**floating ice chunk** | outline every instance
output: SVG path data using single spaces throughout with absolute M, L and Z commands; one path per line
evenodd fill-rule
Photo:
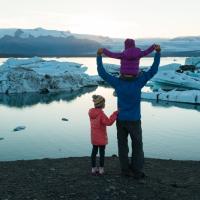
M 4 64 L 0 66 L 0 93 L 12 94 L 13 93 L 42 92 L 40 91 L 54 92 L 65 91 L 70 92 L 75 91 L 87 86 L 97 86 L 98 84 L 96 80 L 84 72 L 88 69 L 86 67 L 82 67 L 82 65 L 77 63 L 67 62 L 60 62 L 53 60 L 47 61 L 42 59 L 38 57 L 27 59 L 15 59 L 17 58 L 8 59 Z
M 111 64 L 105 63 L 104 66 L 105 70 L 109 73 L 113 75 L 119 75 L 120 71 L 120 66 L 115 64 Z
M 66 118 L 62 118 L 62 121 L 70 121 Z
M 161 91 L 155 92 L 142 92 L 141 98 L 142 97 L 144 99 L 156 100 L 160 100 L 176 102 L 184 103 L 199 104 L 200 104 L 200 92 L 199 90 L 195 90 L 179 91 L 173 90 L 168 92 L 160 90 Z
M 1 137 L 0 136 L 0 141 L 5 139 Z
M 200 76 L 197 75 L 196 77 L 189 75 L 188 75 L 184 73 L 178 73 L 172 70 L 169 70 L 165 71 L 161 71 L 156 74 L 151 80 L 152 81 L 157 83 L 161 83 L 165 84 L 172 85 L 175 87 L 180 87 L 192 89 L 199 89 L 200 91 Z
M 23 67 L 21 66 L 27 67 L 31 67 L 31 64 L 34 64 L 44 62 L 46 61 L 39 57 L 34 57 L 32 58 L 24 59 L 10 58 L 1 66 L 4 68 L 15 68 L 20 66 Z
M 186 58 L 185 63 L 185 65 L 193 65 L 197 67 L 200 67 L 200 57 L 188 57 L 190 58 Z
M 178 63 L 174 63 L 165 65 L 159 67 L 158 72 L 169 70 L 172 71 L 176 71 L 178 69 L 180 69 L 178 68 L 182 65 Z
M 141 97 L 143 99 L 157 100 L 158 96 L 160 93 L 158 92 L 142 92 Z
M 15 128 L 14 127 L 13 131 L 20 131 L 25 129 L 27 127 L 23 126 L 19 126 Z

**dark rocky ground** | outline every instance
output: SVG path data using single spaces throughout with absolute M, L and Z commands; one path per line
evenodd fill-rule
M 200 200 L 200 161 L 178 161 L 170 160 L 148 159 L 145 160 L 145 172 L 148 176 L 145 180 L 139 181 L 132 178 L 127 178 L 120 176 L 118 158 L 112 157 L 106 158 L 105 165 L 106 174 L 103 176 L 92 176 L 90 173 L 90 158 L 86 157 L 82 158 L 50 159 L 24 161 L 4 162 L 0 162 L 0 200 L 55 200 L 59 199 L 76 200 L 135 200 L 145 200 Z

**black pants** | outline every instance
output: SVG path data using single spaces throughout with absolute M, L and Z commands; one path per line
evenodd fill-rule
M 99 149 L 100 159 L 100 167 L 104 167 L 104 163 L 105 151 L 105 145 L 98 146 L 94 145 L 93 146 L 91 157 L 92 167 L 96 167 L 96 156 L 98 152 L 98 148 Z
M 142 138 L 142 133 L 141 122 L 140 120 L 136 121 L 123 121 L 117 120 L 116 127 L 117 125 L 117 131 L 118 147 L 118 151 L 120 164 L 122 172 L 127 172 L 130 168 L 134 171 L 142 171 L 144 163 L 144 156 Z M 128 141 L 128 135 L 130 134 L 132 145 L 132 150 L 131 163 L 129 163 L 128 152 L 129 154 Z

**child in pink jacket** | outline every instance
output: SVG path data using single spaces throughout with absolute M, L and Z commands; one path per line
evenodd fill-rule
M 102 53 L 108 57 L 113 58 L 120 59 L 121 63 L 120 72 L 122 75 L 132 75 L 137 76 L 139 72 L 139 63 L 141 58 L 148 55 L 149 54 L 154 51 L 156 46 L 155 44 L 151 46 L 147 49 L 143 51 L 135 46 L 135 41 L 132 39 L 126 39 L 124 43 L 124 48 L 125 48 L 123 52 L 117 53 L 112 52 L 107 49 L 103 48 L 104 49 L 100 49 Z
M 100 95 L 93 95 L 94 108 L 90 109 L 88 114 L 89 114 L 91 129 L 91 142 L 93 146 L 91 157 L 92 167 L 92 174 L 95 174 L 99 172 L 100 176 L 104 174 L 104 161 L 105 151 L 105 147 L 108 142 L 106 126 L 111 126 L 115 121 L 117 117 L 117 111 L 113 112 L 113 114 L 108 118 L 103 111 L 103 109 L 105 106 L 105 98 Z M 100 165 L 99 170 L 96 166 L 96 156 L 98 152 L 99 149 L 100 159 Z

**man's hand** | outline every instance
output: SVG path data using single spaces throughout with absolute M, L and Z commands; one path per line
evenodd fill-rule
M 155 50 L 156 52 L 160 52 L 161 50 L 161 49 L 160 45 L 155 44 L 157 45 L 155 45 Z
M 99 48 L 97 52 L 98 53 L 96 54 L 101 56 L 103 52 L 103 49 L 101 48 Z

